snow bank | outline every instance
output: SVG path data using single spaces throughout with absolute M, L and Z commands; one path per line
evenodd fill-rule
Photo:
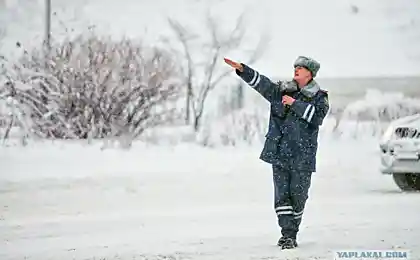
M 376 89 L 368 89 L 364 97 L 348 105 L 343 112 L 342 119 L 346 120 L 367 121 L 372 121 L 389 122 L 399 118 L 420 113 L 420 99 L 412 98 L 404 96 L 404 94 L 400 92 L 382 92 Z
M 411 115 L 420 114 L 420 99 L 408 97 L 399 92 L 382 92 L 376 89 L 368 89 L 364 97 L 349 104 L 345 107 L 343 112 L 335 118 L 335 126 L 331 129 L 329 129 L 335 136 L 357 138 L 374 137 L 380 137 L 386 129 L 391 121 Z

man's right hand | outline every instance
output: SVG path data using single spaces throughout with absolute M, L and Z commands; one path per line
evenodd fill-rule
M 229 65 L 235 69 L 240 70 L 238 71 L 243 72 L 243 66 L 239 63 L 226 58 L 224 58 L 224 61 Z

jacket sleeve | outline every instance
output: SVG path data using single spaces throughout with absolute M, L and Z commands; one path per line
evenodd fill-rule
M 323 92 L 322 96 L 317 99 L 314 104 L 310 104 L 300 100 L 296 100 L 290 107 L 297 115 L 301 117 L 301 119 L 312 125 L 318 126 L 322 125 L 323 121 L 326 116 L 328 112 L 329 108 L 328 94 Z
M 242 78 L 245 82 L 259 93 L 267 100 L 271 103 L 280 95 L 282 91 L 280 86 L 272 82 L 270 79 L 256 71 L 246 65 L 241 63 L 243 67 L 243 73 L 236 69 L 236 74 Z

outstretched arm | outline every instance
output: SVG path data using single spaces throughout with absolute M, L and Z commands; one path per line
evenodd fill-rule
M 279 98 L 282 94 L 282 87 L 274 83 L 268 78 L 257 71 L 242 63 L 238 63 L 225 58 L 225 62 L 231 66 L 236 69 L 236 74 L 242 78 L 247 84 L 253 88 L 258 92 L 267 100 L 271 103 L 277 98 Z

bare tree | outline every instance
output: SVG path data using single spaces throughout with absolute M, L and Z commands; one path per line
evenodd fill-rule
M 192 57 L 191 49 L 189 43 L 197 38 L 197 35 L 190 33 L 186 28 L 176 21 L 171 19 L 168 19 L 171 27 L 175 32 L 178 39 L 182 45 L 183 50 L 183 54 L 186 62 L 185 68 L 182 66 L 184 70 L 183 73 L 185 75 L 184 82 L 186 86 L 186 112 L 185 119 L 187 125 L 190 121 L 190 110 L 191 98 L 193 95 L 193 86 L 194 64 Z
M 209 33 L 209 42 L 200 45 L 200 53 L 196 55 L 209 54 L 203 62 L 199 62 L 195 57 L 192 47 L 194 41 L 204 38 L 194 33 L 183 25 L 173 19 L 169 19 L 169 24 L 182 46 L 182 52 L 184 63 L 183 67 L 184 71 L 184 84 L 186 87 L 186 101 L 185 120 L 188 125 L 191 120 L 191 111 L 193 114 L 193 126 L 195 131 L 199 130 L 200 125 L 204 111 L 206 101 L 209 94 L 215 87 L 221 83 L 223 79 L 231 73 L 231 69 L 226 68 L 218 71 L 218 65 L 223 55 L 230 51 L 240 49 L 245 35 L 244 16 L 242 13 L 238 18 L 233 29 L 227 33 L 222 34 L 222 26 L 212 15 L 207 15 L 206 20 L 206 27 L 205 31 Z M 266 34 L 265 37 L 261 37 L 256 47 L 251 52 L 249 61 L 254 62 L 259 58 L 265 49 L 265 45 L 269 42 Z M 198 80 L 201 76 L 202 80 Z

